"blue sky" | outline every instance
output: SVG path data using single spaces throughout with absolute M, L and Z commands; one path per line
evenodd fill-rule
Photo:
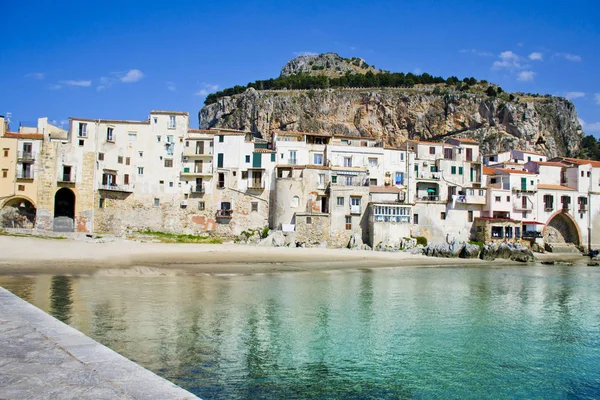
M 289 59 L 304 53 L 336 52 L 345 57 L 361 57 L 378 68 L 398 72 L 425 72 L 442 76 L 475 77 L 499 84 L 507 91 L 538 92 L 568 97 L 574 101 L 586 133 L 600 136 L 600 5 L 594 1 L 439 1 L 327 1 L 311 2 L 263 1 L 259 2 L 182 0 L 169 2 L 148 0 L 144 3 L 124 0 L 119 2 L 7 1 L 2 5 L 3 22 L 0 26 L 0 77 L 0 114 L 12 113 L 11 129 L 17 129 L 19 121 L 33 121 L 43 115 L 60 124 L 70 116 L 115 119 L 145 119 L 151 109 L 190 111 L 192 127 L 198 127 L 197 114 L 207 93 L 237 84 L 278 76 L 281 68 Z

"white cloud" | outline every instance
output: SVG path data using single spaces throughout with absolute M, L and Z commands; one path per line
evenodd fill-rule
M 584 92 L 572 91 L 574 92 L 569 92 L 565 93 L 565 98 L 571 100 L 583 97 L 585 97 L 585 93 Z
M 518 73 L 517 78 L 520 81 L 531 81 L 534 79 L 535 73 L 536 72 L 530 71 L 522 71 Z
M 176 91 L 177 89 L 174 83 L 169 81 L 165 82 L 166 86 L 167 84 L 167 89 L 170 91 Z
M 131 83 L 136 82 L 140 80 L 144 77 L 144 74 L 138 69 L 130 69 L 125 75 L 120 77 L 121 82 L 127 83 Z
M 296 57 L 303 56 L 315 56 L 319 54 L 320 53 L 317 53 L 309 51 L 302 51 L 298 52 L 293 52 L 293 53 Z
M 26 78 L 30 78 L 38 80 L 42 80 L 45 78 L 46 74 L 41 72 L 33 72 L 35 73 L 30 73 L 25 75 Z
M 202 83 L 203 87 L 194 93 L 195 95 L 200 96 L 206 96 L 209 94 L 218 90 L 219 86 L 218 84 L 204 83 Z
M 493 69 L 501 69 L 505 68 L 511 70 L 524 68 L 521 57 L 515 53 L 511 51 L 504 51 L 499 54 L 500 60 L 495 61 L 493 64 Z
M 600 122 L 591 123 L 589 124 L 580 118 L 579 121 L 581 125 L 583 130 L 587 133 L 600 133 Z
M 459 52 L 464 54 L 469 53 L 475 54 L 475 55 L 483 57 L 490 57 L 494 55 L 493 53 L 484 51 L 480 51 L 476 49 L 461 49 Z
M 58 82 L 62 84 L 68 86 L 87 87 L 91 86 L 92 82 L 91 80 L 64 80 Z
M 582 61 L 582 57 L 581 56 L 568 53 L 555 53 L 554 56 L 556 57 L 560 57 L 564 58 L 569 61 L 577 62 L 581 62 Z
M 595 103 L 598 105 L 600 105 L 600 93 L 595 93 L 594 98 Z
M 543 54 L 539 52 L 531 52 L 533 53 L 529 54 L 528 58 L 531 60 L 543 61 Z

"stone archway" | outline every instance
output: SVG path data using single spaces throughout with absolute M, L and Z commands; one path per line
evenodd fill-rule
M 32 201 L 23 197 L 16 197 L 6 201 L 0 211 L 0 224 L 5 227 L 14 228 L 32 228 L 35 226 L 36 212 L 36 207 Z
M 581 245 L 582 240 L 580 231 L 576 223 L 571 216 L 566 213 L 559 211 L 552 216 L 543 231 L 544 243 L 553 243 L 566 244 L 571 243 L 577 246 Z
M 68 188 L 61 188 L 55 193 L 54 210 L 54 217 L 53 230 L 60 232 L 74 232 L 75 207 L 76 197 L 72 190 Z

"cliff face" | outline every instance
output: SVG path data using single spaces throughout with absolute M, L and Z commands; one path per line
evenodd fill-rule
M 300 90 L 296 91 L 257 91 L 251 88 L 239 95 L 221 98 L 216 103 L 205 106 L 199 113 L 200 129 L 206 129 L 215 127 L 249 130 L 266 139 L 271 139 L 273 129 L 312 132 L 321 132 L 349 136 L 377 138 L 392 146 L 398 145 L 407 138 L 435 141 L 448 137 L 469 137 L 479 141 L 484 154 L 517 148 L 542 152 L 548 156 L 574 156 L 578 154 L 583 135 L 574 105 L 564 98 L 552 97 L 517 97 L 510 102 L 480 94 L 453 92 L 442 94 L 434 94 L 434 86 L 409 88 Z

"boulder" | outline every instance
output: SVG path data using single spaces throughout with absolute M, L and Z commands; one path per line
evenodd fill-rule
M 462 248 L 462 249 L 459 255 L 460 258 L 470 259 L 473 258 L 478 258 L 481 250 L 479 246 L 475 244 L 465 244 Z
M 368 250 L 368 251 L 372 250 L 370 246 L 366 244 L 364 244 L 361 246 L 361 250 Z
M 390 252 L 394 252 L 398 251 L 398 247 L 396 243 L 392 243 L 392 242 L 387 241 L 385 242 L 381 242 L 376 245 L 374 249 L 376 251 Z
M 454 258 L 458 257 L 461 251 L 463 246 L 454 242 L 450 244 L 445 243 L 443 244 L 431 244 L 424 248 L 424 254 L 431 257 L 450 258 Z
M 272 243 L 274 247 L 283 247 L 286 243 L 286 238 L 283 232 L 281 231 L 271 231 L 269 235 L 272 239 Z
M 504 243 L 501 243 L 498 247 L 496 253 L 496 258 L 509 259 L 510 259 L 512 254 L 513 250 L 510 246 Z
M 488 244 L 484 245 L 484 246 L 480 253 L 480 258 L 485 261 L 493 261 L 496 259 L 497 251 L 497 247 L 496 245 L 492 243 L 493 244 Z
M 519 262 L 534 262 L 535 258 L 531 250 L 524 248 L 520 248 L 522 249 L 516 249 L 512 251 L 510 258 L 511 260 Z
M 347 248 L 352 249 L 360 249 L 360 248 L 363 244 L 362 239 L 360 234 L 356 233 L 354 233 L 351 237 L 348 243 Z

